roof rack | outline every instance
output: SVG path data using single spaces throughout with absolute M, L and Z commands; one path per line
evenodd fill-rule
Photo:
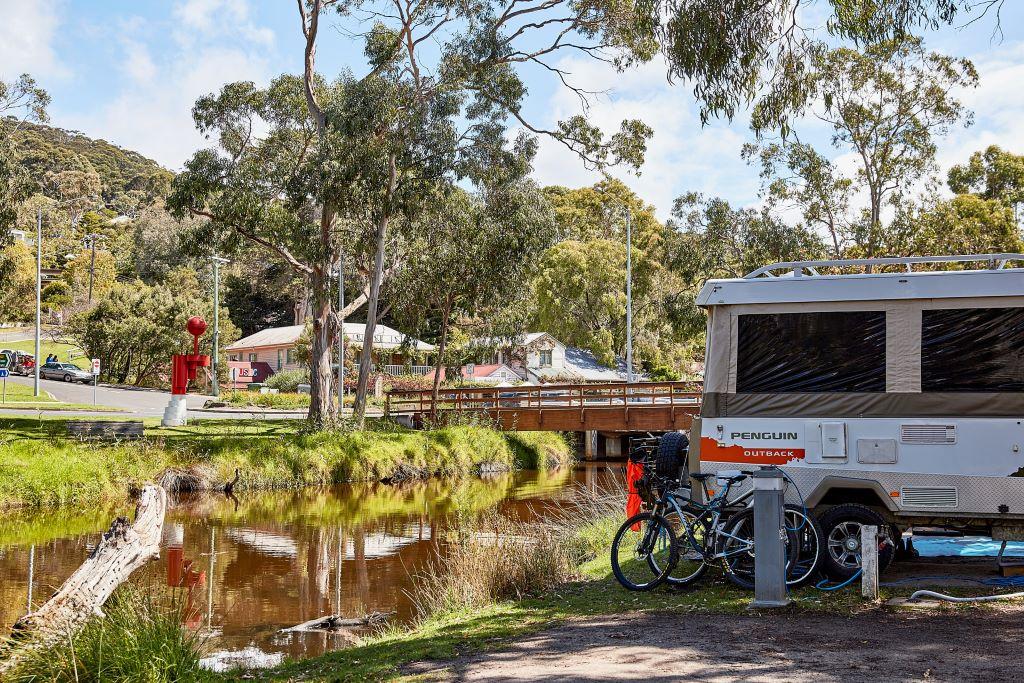
M 817 260 L 780 262 L 761 267 L 744 276 L 743 279 L 755 279 L 761 277 L 771 278 L 780 277 L 771 271 L 786 270 L 782 275 L 795 277 L 810 276 L 821 276 L 818 268 L 834 267 L 845 268 L 856 267 L 891 266 L 896 265 L 905 267 L 907 273 L 913 272 L 912 265 L 919 264 L 962 262 L 987 262 L 989 270 L 1003 270 L 1009 261 L 1024 261 L 1024 254 L 1014 253 L 901 257 L 886 257 L 855 259 Z

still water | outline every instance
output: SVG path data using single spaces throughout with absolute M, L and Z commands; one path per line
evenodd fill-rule
M 140 585 L 178 586 L 172 593 L 182 606 L 189 626 L 211 636 L 210 645 L 220 651 L 245 651 L 297 658 L 316 655 L 349 644 L 345 635 L 321 633 L 280 633 L 281 629 L 333 613 L 358 618 L 373 612 L 392 613 L 397 621 L 410 621 L 416 612 L 408 594 L 412 575 L 445 549 L 445 531 L 463 517 L 493 511 L 517 520 L 533 520 L 570 500 L 579 485 L 596 490 L 620 490 L 623 479 L 619 466 L 588 465 L 548 472 L 521 472 L 457 480 L 429 480 L 390 485 L 372 483 L 343 485 L 331 488 L 239 494 L 236 500 L 210 493 L 173 500 L 166 519 L 161 559 L 141 572 Z M 0 524 L 0 630 L 7 631 L 30 603 L 37 606 L 80 565 L 115 516 L 132 512 L 128 505 L 122 508 L 1 513 Z

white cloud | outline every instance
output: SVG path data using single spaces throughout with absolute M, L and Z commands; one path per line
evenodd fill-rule
M 275 42 L 275 34 L 270 28 L 256 26 L 250 19 L 251 9 L 248 0 L 187 0 L 174 6 L 173 15 L 182 24 L 182 29 L 175 32 L 175 36 L 179 43 L 186 45 L 193 44 L 199 36 L 222 32 L 229 29 L 250 44 L 269 46 Z
M 69 70 L 57 57 L 53 44 L 60 21 L 58 13 L 63 7 L 63 2 L 43 2 L 32 0 L 0 0 L 0 74 L 0 78 L 9 80 L 23 73 L 29 73 L 38 78 L 53 77 L 63 78 L 69 75 Z
M 261 84 L 269 79 L 269 60 L 262 56 L 239 49 L 225 48 L 206 48 L 176 55 L 150 79 L 125 90 L 106 104 L 99 112 L 81 117 L 70 117 L 69 125 L 88 134 L 97 135 L 152 158 L 172 170 L 180 169 L 196 150 L 210 144 L 195 128 L 190 109 L 199 97 L 217 91 L 226 83 L 239 80 L 251 80 Z
M 154 80 L 157 74 L 157 68 L 153 61 L 147 46 L 137 41 L 126 39 L 124 43 L 125 51 L 125 60 L 122 66 L 123 71 L 135 82 L 143 84 L 149 84 Z
M 611 170 L 646 201 L 654 205 L 660 218 L 668 218 L 675 197 L 689 191 L 724 196 L 736 202 L 747 203 L 755 201 L 759 184 L 756 172 L 740 158 L 741 149 L 746 137 L 746 121 L 718 122 L 702 128 L 694 100 L 685 86 L 667 84 L 665 64 L 659 60 L 624 75 L 597 61 L 568 59 L 558 65 L 571 73 L 570 83 L 588 90 L 605 91 L 614 83 L 614 88 L 595 102 L 588 112 L 588 119 L 608 133 L 614 133 L 623 119 L 641 119 L 654 130 L 639 177 L 620 168 Z M 541 138 L 533 176 L 541 183 L 580 186 L 593 183 L 600 178 L 599 174 L 588 170 L 574 154 L 550 138 Z M 553 93 L 547 108 L 554 122 L 579 112 L 580 100 L 570 91 L 563 88 Z

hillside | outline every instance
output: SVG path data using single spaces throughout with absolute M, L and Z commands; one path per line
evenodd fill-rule
M 40 124 L 22 123 L 14 138 L 20 158 L 35 178 L 46 178 L 48 174 L 79 172 L 98 175 L 101 198 L 106 207 L 120 213 L 132 213 L 149 204 L 157 197 L 165 194 L 173 175 L 154 161 L 136 152 L 125 149 L 101 139 L 94 139 L 77 132 Z M 44 186 L 44 194 L 53 194 L 52 188 Z

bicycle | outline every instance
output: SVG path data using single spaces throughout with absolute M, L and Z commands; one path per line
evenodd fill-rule
M 734 584 L 744 588 L 752 588 L 754 579 L 754 543 L 753 510 L 748 503 L 753 497 L 752 488 L 731 501 L 729 495 L 733 487 L 751 475 L 751 471 L 724 471 L 717 474 L 695 474 L 690 477 L 701 484 L 707 504 L 692 499 L 690 486 L 682 486 L 680 481 L 647 472 L 637 486 L 651 509 L 626 521 L 616 535 L 613 545 L 612 569 L 620 583 L 630 590 L 648 590 L 664 582 L 680 587 L 697 582 L 712 564 L 720 564 L 727 578 Z M 787 551 L 787 585 L 793 587 L 813 579 L 821 558 L 821 533 L 817 523 L 802 506 L 786 505 L 784 510 Z M 618 561 L 618 546 L 628 535 L 623 531 L 645 523 L 650 527 L 657 520 L 656 527 L 648 530 L 647 542 L 653 550 L 643 556 L 653 578 L 640 582 L 625 572 Z M 681 544 L 680 550 L 671 554 L 653 551 L 659 540 L 663 546 L 670 539 Z M 713 496 L 708 488 L 707 479 L 718 476 L 720 488 Z

